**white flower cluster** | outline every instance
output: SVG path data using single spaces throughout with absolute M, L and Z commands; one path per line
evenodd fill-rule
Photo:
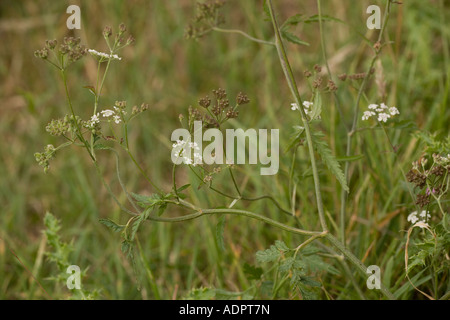
M 407 220 L 408 221 L 412 224 L 416 224 L 416 223 L 420 222 L 419 227 L 423 228 L 423 226 L 427 226 L 429 225 L 425 222 L 431 218 L 431 215 L 426 211 L 422 211 L 419 215 L 417 211 L 415 211 L 408 215 Z
M 109 110 L 109 109 L 101 111 L 102 116 L 105 118 L 112 118 L 115 123 L 118 124 L 120 123 L 122 119 L 122 115 L 126 115 L 126 112 L 117 107 L 114 107 L 114 110 Z
M 95 114 L 94 114 L 89 121 L 86 122 L 86 127 L 90 129 L 93 129 L 97 123 L 98 124 L 100 122 L 99 115 L 99 113 Z
M 446 168 L 450 165 L 450 154 L 447 154 L 447 156 L 442 156 L 438 154 L 433 154 L 433 158 L 435 163 L 442 166 Z
M 182 158 L 184 164 L 191 165 L 195 166 L 199 164 L 202 164 L 202 156 L 200 152 L 200 148 L 199 148 L 197 143 L 195 142 L 190 142 L 181 140 L 177 140 L 172 146 L 175 153 L 177 159 Z M 194 160 L 192 160 L 190 156 L 190 152 L 193 148 L 194 152 Z
M 111 58 L 113 60 L 121 60 L 122 58 L 115 54 L 109 54 L 101 52 L 99 52 L 93 49 L 89 49 L 88 52 L 92 54 L 94 56 L 100 57 L 101 59 L 103 58 L 107 60 Z
M 313 104 L 313 102 L 305 101 L 303 103 L 304 110 L 307 115 L 311 112 L 309 109 Z M 299 110 L 299 107 L 297 103 L 291 103 L 291 110 L 296 111 L 294 110 Z
M 362 115 L 362 120 L 367 120 L 371 117 L 373 116 L 377 116 L 378 117 L 378 121 L 387 122 L 388 119 L 395 116 L 395 115 L 400 114 L 399 110 L 395 107 L 389 107 L 383 103 L 381 103 L 381 105 L 374 104 L 370 104 L 368 107 L 369 110 L 364 112 L 363 117 Z

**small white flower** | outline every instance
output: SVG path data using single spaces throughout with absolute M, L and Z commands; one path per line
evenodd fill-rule
M 387 121 L 387 119 L 390 118 L 390 115 L 386 113 L 379 113 L 378 116 L 378 121 L 388 122 Z
M 112 110 L 103 110 L 102 112 L 101 110 L 101 115 L 102 113 L 103 117 L 108 118 L 114 115 L 116 113 Z
M 388 106 L 383 103 L 381 103 L 380 108 L 383 109 L 388 109 Z
M 291 103 L 291 110 L 296 111 L 294 110 L 299 110 L 299 107 L 297 103 Z
M 305 101 L 304 100 L 303 105 L 304 107 L 308 109 L 313 105 L 313 102 Z
M 431 216 L 428 211 L 422 210 L 419 215 L 417 211 L 415 211 L 408 215 L 407 219 L 411 224 L 416 225 L 422 228 L 429 225 L 425 222 L 431 218 Z
M 99 121 L 99 115 L 98 113 L 94 115 L 93 115 L 90 120 L 91 124 L 95 124 L 99 123 L 100 119 Z
M 389 107 L 389 113 L 393 116 L 397 114 L 400 114 L 399 110 L 395 107 L 391 107 L 390 109 Z
M 99 52 L 93 49 L 89 49 L 88 52 L 95 56 L 102 58 L 116 60 L 121 60 L 122 58 L 115 54 L 109 54 L 101 52 Z
M 117 115 L 116 114 L 113 118 L 115 123 L 118 124 L 121 122 L 121 117 Z
M 415 223 L 420 220 L 419 219 L 417 216 L 417 211 L 416 211 L 412 212 L 412 213 L 408 215 L 407 220 L 408 221 L 412 223 L 410 224 L 415 224 Z
M 367 107 L 372 110 L 379 108 L 378 107 L 378 105 L 376 104 L 371 104 Z
M 365 111 L 362 117 L 362 120 L 367 120 L 372 116 L 376 115 L 376 113 L 372 111 Z
M 431 218 L 431 215 L 427 212 L 425 210 L 423 211 L 419 214 L 419 217 L 423 218 L 423 220 L 427 220 Z

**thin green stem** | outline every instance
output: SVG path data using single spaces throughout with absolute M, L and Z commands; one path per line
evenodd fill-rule
M 228 170 L 230 174 L 235 188 L 239 196 L 240 199 L 242 197 L 241 193 L 237 184 L 233 173 L 231 167 L 228 167 Z
M 249 211 L 234 209 L 203 209 L 196 207 L 192 205 L 192 206 L 197 212 L 179 217 L 174 217 L 170 218 L 164 217 L 151 216 L 147 219 L 154 221 L 163 222 L 181 222 L 196 219 L 203 216 L 217 214 L 228 214 L 232 215 L 243 216 L 261 221 L 285 231 L 300 235 L 307 235 L 309 236 L 320 235 L 324 234 L 321 232 L 309 231 L 292 227 L 284 224 L 272 219 L 257 214 Z
M 336 238 L 332 235 L 328 233 L 324 237 L 331 242 L 349 261 L 354 265 L 363 277 L 367 277 L 367 267 L 350 251 Z M 381 291 L 387 298 L 391 300 L 395 300 L 396 299 L 394 295 L 381 283 L 380 285 L 380 289 Z
M 97 174 L 101 180 L 108 192 L 116 203 L 121 209 L 121 210 L 130 214 L 134 216 L 139 215 L 139 213 L 136 213 L 129 210 L 122 205 L 115 195 L 111 189 L 111 188 L 104 178 L 100 168 L 97 162 L 98 161 L 95 161 L 93 162 L 96 169 Z
M 268 0 L 270 14 L 276 38 L 276 46 L 281 65 L 290 89 L 297 105 L 302 106 L 302 101 L 296 83 L 284 46 L 280 33 L 273 7 L 272 1 Z M 316 201 L 317 203 L 319 218 L 323 231 L 327 231 L 328 229 L 325 217 L 321 192 L 319 176 L 314 153 L 314 147 L 310 128 L 305 111 L 302 107 L 299 107 L 302 116 L 303 126 L 304 126 L 307 140 L 311 165 L 313 173 L 313 177 L 315 188 Z
M 254 42 L 266 45 L 274 46 L 277 45 L 273 42 L 263 40 L 255 38 L 240 30 L 229 29 L 225 29 L 217 27 L 213 27 L 212 30 L 219 32 L 226 33 L 234 33 L 239 34 Z
M 325 36 L 323 30 L 323 23 L 321 7 L 321 1 L 317 0 L 318 11 L 319 21 L 320 35 L 322 51 L 324 62 L 327 70 L 328 76 L 330 80 L 333 80 L 331 70 L 329 66 L 325 42 Z M 336 106 L 340 115 L 341 119 L 345 119 L 344 114 L 342 110 L 338 96 L 336 91 L 332 91 L 333 94 Z M 345 121 L 341 121 L 341 122 L 348 133 L 350 129 L 346 126 Z
M 125 141 L 125 145 L 124 149 L 127 153 L 135 165 L 142 175 L 153 187 L 158 193 L 163 194 L 163 191 L 153 183 L 153 182 L 138 163 L 131 152 L 129 147 L 128 132 L 128 123 L 125 123 L 124 128 Z
M 64 85 L 65 90 L 66 98 L 68 102 L 71 113 L 76 126 L 77 132 L 76 134 L 78 138 L 84 145 L 89 154 L 93 161 L 95 161 L 96 160 L 93 154 L 90 152 L 89 145 L 82 135 L 81 130 L 74 111 L 69 92 L 67 82 L 66 74 L 64 69 L 61 69 L 61 73 Z
M 380 54 L 380 50 L 376 50 L 375 55 L 372 60 L 369 68 L 367 72 L 359 89 L 355 103 L 353 109 L 353 116 L 354 114 L 351 130 L 348 132 L 347 137 L 346 155 L 347 157 L 351 155 L 352 147 L 352 139 L 357 127 L 359 116 L 358 110 L 361 98 L 365 89 L 373 67 Z M 345 230 L 346 222 L 345 220 L 346 204 L 349 192 L 343 189 L 341 191 L 341 199 L 340 222 L 340 236 L 341 240 L 344 244 L 346 243 L 345 234 Z M 382 43 L 381 42 L 389 17 L 391 5 L 391 0 L 387 0 L 387 4 L 384 16 L 383 24 L 378 37 L 378 43 Z M 348 186 L 350 181 L 349 170 L 349 162 L 345 162 L 344 175 Z

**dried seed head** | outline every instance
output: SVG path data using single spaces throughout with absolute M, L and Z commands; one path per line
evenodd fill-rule
M 53 40 L 46 40 L 46 48 L 51 49 L 49 50 L 53 50 L 56 46 L 57 44 L 57 40 L 55 39 Z
M 145 103 L 142 103 L 140 107 L 140 112 L 143 112 L 148 110 L 149 109 L 149 105 Z
M 309 78 L 313 75 L 312 74 L 309 70 L 305 70 L 304 72 L 304 76 L 307 78 Z
M 41 49 L 43 50 L 36 50 L 34 53 L 34 55 L 38 58 L 40 58 L 46 60 L 48 57 L 48 49 L 46 48 Z
M 222 109 L 217 105 L 215 105 L 212 109 L 212 113 L 216 116 L 220 115 L 222 113 Z
M 422 208 L 429 204 L 430 202 L 430 196 L 425 194 L 419 194 L 417 196 L 415 204 L 419 205 Z
M 112 34 L 112 28 L 110 26 L 106 26 L 103 31 L 103 35 L 105 39 L 110 37 Z
M 127 45 L 131 45 L 135 43 L 135 38 L 131 35 L 129 35 L 126 42 Z
M 226 115 L 228 119 L 230 119 L 237 118 L 238 117 L 239 113 L 237 110 L 235 111 L 231 109 L 228 109 Z
M 225 90 L 220 88 L 216 90 L 213 90 L 213 92 L 217 100 L 221 100 L 226 98 L 227 96 L 227 94 Z
M 342 81 L 346 81 L 347 77 L 347 73 L 346 75 L 345 73 L 340 75 L 339 74 L 338 79 Z
M 199 101 L 199 105 L 203 107 L 204 108 L 208 108 L 211 104 L 211 99 L 207 96 L 205 97 L 200 99 Z
M 366 77 L 366 73 L 356 73 L 358 74 L 349 75 L 348 77 L 353 80 L 361 80 L 365 78 Z
M 419 172 L 415 170 L 410 170 L 406 175 L 407 181 L 411 183 L 415 184 L 415 186 L 420 188 L 421 190 L 426 184 L 426 176 Z
M 319 89 L 322 84 L 323 80 L 321 77 L 319 77 L 315 80 L 314 80 L 313 84 L 313 88 L 317 89 L 318 87 Z
M 219 107 L 223 110 L 229 107 L 229 100 L 227 99 L 222 99 L 224 100 L 220 100 L 219 103 Z
M 119 33 L 120 35 L 126 32 L 127 29 L 124 23 L 121 23 L 119 26 Z
M 444 167 L 439 165 L 440 166 L 433 167 L 431 170 L 431 174 L 435 175 L 436 176 L 442 176 L 444 175 L 446 170 L 445 171 Z
M 329 80 L 327 85 L 327 89 L 331 92 L 335 92 L 338 88 L 335 83 L 331 80 Z
M 248 104 L 250 101 L 247 95 L 241 92 L 239 92 L 236 98 L 236 101 L 237 105 L 241 105 Z
M 315 65 L 314 66 L 314 70 L 318 73 L 320 73 L 322 71 L 322 67 L 317 64 Z
M 115 104 L 115 106 L 121 109 L 125 109 L 127 104 L 126 101 L 116 101 Z

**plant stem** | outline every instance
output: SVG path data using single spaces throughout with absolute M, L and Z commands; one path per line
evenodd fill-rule
M 153 187 L 158 193 L 162 194 L 164 193 L 160 188 L 155 185 L 142 168 L 138 163 L 131 152 L 129 147 L 128 134 L 128 123 L 125 123 L 124 127 L 125 143 L 126 146 L 124 148 L 127 153 L 135 165 L 143 176 Z
M 352 138 L 357 128 L 358 121 L 359 115 L 358 110 L 360 101 L 367 84 L 371 71 L 375 63 L 379 56 L 380 50 L 376 50 L 375 56 L 373 58 L 367 71 L 360 88 L 354 105 L 353 112 L 353 121 L 352 126 L 350 131 L 347 135 L 347 140 L 346 155 L 347 157 L 351 155 L 352 147 L 351 149 L 352 142 Z M 346 243 L 345 234 L 345 219 L 346 205 L 347 199 L 349 192 L 343 189 L 341 191 L 341 200 L 340 223 L 340 236 L 341 240 L 344 244 Z M 378 37 L 378 43 L 380 43 L 388 21 L 389 17 L 391 4 L 391 0 L 386 0 L 387 4 L 384 16 L 383 24 Z M 349 162 L 345 162 L 344 175 L 348 186 L 350 181 L 349 170 Z
M 274 11 L 272 1 L 268 0 L 268 6 L 276 38 L 276 46 L 282 69 L 283 69 L 285 76 L 292 94 L 298 106 L 302 106 L 302 102 L 288 58 L 283 43 Z M 316 199 L 318 210 L 319 218 L 323 231 L 327 231 L 328 228 L 326 223 L 320 186 L 319 176 L 314 153 L 314 148 L 310 129 L 306 114 L 303 108 L 299 107 L 302 116 L 303 126 L 304 126 L 307 140 L 314 182 Z
M 277 45 L 273 42 L 263 40 L 255 38 L 240 30 L 228 29 L 223 29 L 218 27 L 214 27 L 211 29 L 218 32 L 227 33 L 234 33 L 242 35 L 247 38 L 254 42 L 266 45 L 275 46 Z
M 196 207 L 191 204 L 192 208 L 197 211 L 197 212 L 179 217 L 168 218 L 162 217 L 150 216 L 148 219 L 152 221 L 165 222 L 180 222 L 192 220 L 206 215 L 221 214 L 226 214 L 242 216 L 258 220 L 283 230 L 289 232 L 300 235 L 317 236 L 323 237 L 325 233 L 321 232 L 309 231 L 292 227 L 271 219 L 257 214 L 249 211 L 234 209 L 203 209 Z M 180 201 L 184 203 L 186 201 Z
M 78 138 L 84 145 L 93 161 L 95 162 L 96 160 L 94 156 L 90 151 L 89 145 L 85 139 L 83 137 L 81 133 L 81 129 L 77 120 L 73 107 L 68 89 L 67 80 L 65 72 L 65 69 L 60 69 L 64 85 L 65 91 L 66 96 L 72 116 L 76 126 L 77 132 L 76 134 Z
M 324 237 L 331 242 L 357 269 L 361 274 L 363 277 L 367 277 L 367 267 L 350 251 L 337 239 L 332 235 L 328 233 Z M 380 289 L 383 294 L 389 299 L 391 300 L 395 300 L 396 299 L 394 295 L 381 283 L 380 285 Z

